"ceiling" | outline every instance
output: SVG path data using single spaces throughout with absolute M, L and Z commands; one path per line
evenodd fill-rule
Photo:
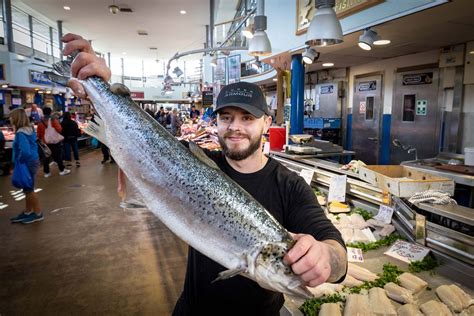
M 306 67 L 306 71 L 316 71 L 322 69 L 322 62 L 333 62 L 336 68 L 343 68 L 367 63 L 382 59 L 422 52 L 474 40 L 474 0 L 452 0 L 454 1 L 376 26 L 375 29 L 382 38 L 391 40 L 391 45 L 376 47 L 370 51 L 364 51 L 357 46 L 358 39 L 362 32 L 358 32 L 346 35 L 342 44 L 317 48 L 321 54 L 318 62 Z M 291 62 L 291 53 L 285 53 L 278 56 L 272 57 L 276 65 L 284 69 L 289 69 Z M 265 62 L 269 63 L 271 58 L 266 58 Z
M 203 44 L 206 40 L 205 27 L 210 21 L 210 0 L 116 0 L 115 4 L 121 7 L 127 7 L 133 10 L 133 13 L 126 13 L 122 12 L 115 14 L 110 13 L 107 7 L 115 1 L 107 0 L 13 0 L 11 4 L 21 2 L 47 17 L 53 21 L 62 20 L 64 28 L 92 41 L 95 50 L 105 54 L 109 52 L 113 55 L 122 57 L 124 51 L 128 57 L 162 59 L 167 60 L 177 52 L 203 48 Z M 216 7 L 218 14 L 215 20 L 233 18 L 238 0 L 216 0 Z M 148 36 L 141 36 L 137 34 L 138 29 L 148 31 Z M 69 6 L 72 10 L 66 11 L 62 6 Z M 181 15 L 179 10 L 186 10 L 187 14 Z M 158 47 L 157 51 L 152 50 L 148 47 Z

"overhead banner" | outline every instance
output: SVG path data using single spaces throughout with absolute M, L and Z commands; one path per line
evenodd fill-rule
M 42 72 L 34 70 L 29 70 L 29 73 L 30 83 L 35 84 L 51 86 L 53 85 L 52 81 L 44 74 Z
M 239 82 L 241 78 L 241 56 L 239 55 L 232 55 L 234 56 L 230 56 L 227 58 L 228 64 L 228 82 L 229 84 L 237 82 Z

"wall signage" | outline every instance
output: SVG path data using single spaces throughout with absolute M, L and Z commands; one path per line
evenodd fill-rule
M 241 78 L 241 56 L 239 55 L 232 55 L 234 56 L 229 56 L 227 59 L 228 65 L 227 70 L 228 68 L 228 82 L 229 84 L 237 82 L 239 82 Z
M 370 81 L 360 82 L 358 85 L 358 90 L 359 92 L 370 91 L 375 91 L 377 88 L 377 81 L 375 80 Z
M 334 91 L 334 85 L 327 85 L 323 86 L 320 86 L 320 94 L 332 94 Z
M 403 75 L 402 85 L 406 86 L 407 85 L 416 85 L 431 84 L 433 80 L 433 72 L 426 72 L 428 73 L 423 73 L 411 74 Z
M 214 66 L 214 82 L 218 82 L 222 85 L 225 85 L 226 83 L 226 64 L 227 62 L 225 57 L 220 57 L 222 58 L 217 58 L 217 64 L 215 68 Z
M 130 97 L 133 99 L 144 99 L 144 92 L 130 92 Z

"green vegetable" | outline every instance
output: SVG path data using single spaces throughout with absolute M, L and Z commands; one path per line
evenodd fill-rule
M 404 239 L 404 238 L 397 234 L 393 234 L 380 239 L 379 241 L 366 243 L 360 242 L 352 243 L 346 245 L 349 247 L 356 248 L 360 248 L 363 252 L 367 252 L 368 250 L 372 250 L 377 249 L 383 246 L 388 246 L 392 244 L 397 240 L 400 239 Z
M 357 294 L 361 292 L 361 290 L 365 289 L 367 290 L 374 287 L 382 287 L 386 284 L 390 282 L 398 283 L 397 279 L 399 275 L 405 271 L 400 270 L 396 265 L 390 264 L 384 264 L 383 267 L 383 272 L 380 274 L 378 279 L 372 282 L 365 282 L 360 286 L 351 288 L 345 291 L 351 294 Z M 320 309 L 322 304 L 327 303 L 332 303 L 345 302 L 345 296 L 340 296 L 342 295 L 336 293 L 332 295 L 322 297 L 317 299 L 312 299 L 308 300 L 299 308 L 302 313 L 306 316 L 313 316 L 318 315 Z
M 360 214 L 363 218 L 366 221 L 372 218 L 373 218 L 373 214 L 370 212 L 364 209 L 360 208 L 355 208 L 349 213 L 351 214 L 353 213 Z
M 345 298 L 340 295 L 341 294 L 336 294 L 338 293 L 322 297 L 317 299 L 316 298 L 308 300 L 301 306 L 299 308 L 302 313 L 307 316 L 314 316 L 318 315 L 321 308 L 322 304 L 327 303 L 332 303 L 345 302 Z
M 414 261 L 410 263 L 408 268 L 410 272 L 415 272 L 428 271 L 433 269 L 439 266 L 439 264 L 435 258 L 431 256 L 427 255 L 423 260 L 419 261 Z

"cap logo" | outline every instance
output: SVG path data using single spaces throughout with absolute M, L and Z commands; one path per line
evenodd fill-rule
M 237 88 L 238 89 L 231 89 L 225 92 L 225 96 L 224 97 L 236 96 L 243 97 L 252 98 L 253 96 L 253 91 L 250 90 Z

